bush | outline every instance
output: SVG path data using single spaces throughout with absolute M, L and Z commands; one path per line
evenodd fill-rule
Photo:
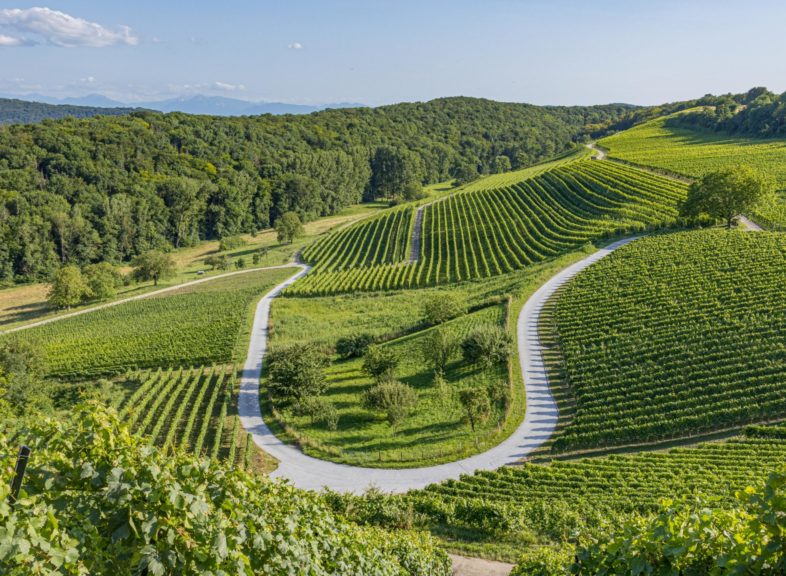
M 399 359 L 393 350 L 387 347 L 372 345 L 367 348 L 364 357 L 363 370 L 375 379 L 378 383 L 384 380 L 393 378 L 395 369 L 399 363 Z
M 443 373 L 449 362 L 455 357 L 458 350 L 458 342 L 456 336 L 448 330 L 442 329 L 434 329 L 427 337 L 423 339 L 421 352 L 425 361 L 434 369 L 435 373 Z
M 322 424 L 329 430 L 336 431 L 339 419 L 338 411 L 332 403 L 323 397 L 310 396 L 300 400 L 293 405 L 293 411 L 296 415 L 309 417 L 311 425 Z
M 416 406 L 418 401 L 418 394 L 414 389 L 407 385 L 394 380 L 388 380 L 378 384 L 367 391 L 363 398 L 363 405 L 368 409 L 385 412 L 390 426 L 395 426 L 406 418 Z
M 501 327 L 488 324 L 479 327 L 472 331 L 462 343 L 462 351 L 463 357 L 468 363 L 489 366 L 507 361 L 512 343 L 512 337 Z
M 121 286 L 123 282 L 123 275 L 113 266 L 108 261 L 95 264 L 91 264 L 84 267 L 82 271 L 91 293 L 91 297 L 97 300 L 104 300 L 113 297 L 117 294 L 117 287 Z
M 219 245 L 219 251 L 224 251 L 233 250 L 240 247 L 244 246 L 246 243 L 242 237 L 238 235 L 228 236 L 221 239 Z
M 374 338 L 370 334 L 364 333 L 360 333 L 340 338 L 336 344 L 336 353 L 343 359 L 357 358 L 363 356 L 366 352 L 369 346 L 374 342 Z
M 324 370 L 329 364 L 328 358 L 325 352 L 310 342 L 306 344 L 295 344 L 274 350 L 268 356 L 268 374 L 271 393 L 280 398 L 301 400 L 309 396 L 317 396 L 324 392 L 327 386 Z
M 466 305 L 458 298 L 455 295 L 448 292 L 442 292 L 427 297 L 423 306 L 423 313 L 426 323 L 433 325 L 440 324 L 458 316 L 466 313 Z
M 230 266 L 230 259 L 225 255 L 213 255 L 206 257 L 204 261 L 205 265 L 210 266 L 213 270 L 217 269 L 222 270 L 227 270 Z

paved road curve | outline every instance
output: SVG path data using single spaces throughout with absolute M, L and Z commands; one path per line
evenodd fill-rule
M 628 238 L 610 245 L 559 272 L 536 291 L 525 304 L 518 318 L 517 329 L 521 366 L 524 377 L 527 405 L 524 421 L 510 437 L 495 447 L 485 452 L 459 461 L 430 467 L 406 469 L 384 469 L 356 467 L 322 460 L 306 455 L 297 448 L 278 439 L 264 422 L 260 411 L 259 382 L 263 357 L 267 346 L 269 312 L 272 299 L 308 271 L 308 267 L 302 265 L 298 273 L 263 297 L 257 306 L 248 353 L 241 380 L 239 406 L 241 422 L 258 446 L 279 460 L 279 466 L 272 476 L 287 478 L 297 487 L 317 490 L 327 486 L 335 491 L 361 493 L 372 485 L 386 492 L 404 492 L 482 469 L 494 469 L 517 462 L 549 438 L 557 422 L 558 410 L 550 391 L 543 361 L 537 327 L 541 308 L 560 286 L 579 272 L 635 238 Z

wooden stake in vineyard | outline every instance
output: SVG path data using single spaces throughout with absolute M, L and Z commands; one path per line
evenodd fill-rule
M 12 482 L 11 489 L 8 499 L 9 503 L 13 504 L 17 501 L 22 484 L 27 465 L 31 452 L 30 448 L 24 444 L 20 449 L 15 468 L 15 474 Z

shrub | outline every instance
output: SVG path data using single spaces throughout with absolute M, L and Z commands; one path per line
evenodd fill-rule
M 393 350 L 389 348 L 375 345 L 371 345 L 367 349 L 364 356 L 363 370 L 375 379 L 378 383 L 386 379 L 392 379 L 394 374 L 395 369 L 399 363 L 399 359 Z
M 469 423 L 474 433 L 477 424 L 486 420 L 490 413 L 491 408 L 487 391 L 482 388 L 472 388 L 463 390 L 459 394 L 459 401 L 464 409 L 467 422 Z
M 91 297 L 100 300 L 104 300 L 113 297 L 117 294 L 116 288 L 122 284 L 123 278 L 121 273 L 113 266 L 108 261 L 95 264 L 91 264 L 84 267 L 82 271 L 91 293 Z
M 448 292 L 441 292 L 427 297 L 423 306 L 423 313 L 425 321 L 429 324 L 434 325 L 439 324 L 466 313 L 466 305 L 455 295 Z
M 340 338 L 336 344 L 336 353 L 343 359 L 357 358 L 363 356 L 366 352 L 369 346 L 374 342 L 374 338 L 370 334 L 364 333 L 358 333 L 349 336 Z
M 421 352 L 425 361 L 433 368 L 436 373 L 443 373 L 447 365 L 456 355 L 458 348 L 458 342 L 456 336 L 448 330 L 442 329 L 431 330 L 430 335 L 423 339 Z
M 271 393 L 280 398 L 289 399 L 301 399 L 311 396 L 317 396 L 323 392 L 327 386 L 324 371 L 329 362 L 326 353 L 310 342 L 306 344 L 295 344 L 274 350 L 268 356 L 268 372 Z
M 336 407 L 329 401 L 323 397 L 313 396 L 309 396 L 300 400 L 293 405 L 293 412 L 297 415 L 310 417 L 309 418 L 312 425 L 321 424 L 325 426 L 328 430 L 335 431 L 337 428 L 339 417 Z
M 388 380 L 378 384 L 367 391 L 363 398 L 363 405 L 368 409 L 385 412 L 387 419 L 391 426 L 395 426 L 406 418 L 417 405 L 418 395 L 414 389 L 407 385 L 395 380 Z
M 246 243 L 242 237 L 238 235 L 234 235 L 232 236 L 228 236 L 221 239 L 219 245 L 219 251 L 226 251 L 235 249 L 245 245 Z
M 512 337 L 501 327 L 488 324 L 479 327 L 472 331 L 462 343 L 462 353 L 464 358 L 468 363 L 489 366 L 507 361 L 512 343 Z

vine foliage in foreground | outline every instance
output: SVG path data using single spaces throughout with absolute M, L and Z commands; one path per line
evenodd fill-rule
M 68 574 L 110 574 L 118 576 L 145 573 L 154 576 L 169 574 L 278 574 L 406 576 L 449 575 L 449 561 L 444 553 L 435 549 L 428 535 L 402 532 L 392 533 L 357 526 L 334 517 L 319 496 L 300 491 L 290 486 L 224 467 L 180 453 L 168 457 L 122 427 L 114 413 L 94 404 L 76 410 L 73 418 L 64 421 L 44 420 L 28 437 L 33 453 L 22 496 L 14 507 L 6 503 L 13 469 L 5 463 L 0 475 L 0 572 L 7 575 Z M 0 444 L 3 454 L 14 450 L 3 437 Z

